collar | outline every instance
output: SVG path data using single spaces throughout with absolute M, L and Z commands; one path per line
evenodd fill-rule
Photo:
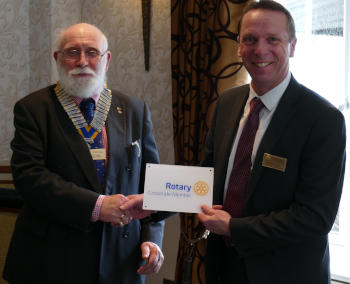
M 249 99 L 248 97 L 249 104 L 252 99 L 256 97 L 260 98 L 264 105 L 270 112 L 274 110 L 277 106 L 281 98 L 288 86 L 291 79 L 291 72 L 289 71 L 285 79 L 278 85 L 274 88 L 262 95 L 261 96 L 257 95 L 251 85 L 250 86 Z
M 75 96 L 72 96 L 73 101 L 79 106 L 80 104 L 83 99 L 87 99 L 88 98 L 83 98 Z M 101 93 L 97 94 L 93 94 L 95 95 L 91 96 L 92 100 L 93 98 L 95 102 L 95 105 L 97 105 L 97 103 L 100 97 Z

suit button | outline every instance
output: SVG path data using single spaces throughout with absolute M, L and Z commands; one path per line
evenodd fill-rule
M 129 234 L 129 232 L 128 231 L 124 231 L 122 234 L 123 239 L 124 238 L 128 238 Z
M 129 167 L 126 167 L 126 171 L 129 173 L 133 172 L 131 171 L 133 170 Z

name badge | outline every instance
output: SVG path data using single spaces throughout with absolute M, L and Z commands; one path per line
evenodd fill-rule
M 92 155 L 93 160 L 106 160 L 106 149 L 104 148 L 99 148 L 95 149 L 90 149 L 91 157 Z
M 268 153 L 264 153 L 262 164 L 262 166 L 280 171 L 285 172 L 286 168 L 287 160 L 287 158 L 285 158 L 269 154 Z

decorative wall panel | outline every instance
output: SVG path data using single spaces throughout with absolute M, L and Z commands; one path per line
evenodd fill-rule
M 109 48 L 112 54 L 111 64 L 108 74 L 108 83 L 109 87 L 118 89 L 128 95 L 140 98 L 147 102 L 151 110 L 154 127 L 154 132 L 158 146 L 161 160 L 162 163 L 173 163 L 172 118 L 171 100 L 170 33 L 170 5 L 169 1 L 152 0 L 151 27 L 150 52 L 150 70 L 146 73 L 144 63 L 141 0 L 136 0 L 131 1 L 123 0 L 114 1 L 110 0 L 91 0 L 89 1 L 84 1 L 83 10 L 83 20 L 99 27 L 106 35 L 109 41 Z
M 13 134 L 13 129 L 12 122 L 13 118 L 12 111 L 15 101 L 22 97 L 28 91 L 29 73 L 29 1 L 14 0 L 0 1 L 0 2 L 0 111 L 1 115 L 0 124 L 0 159 L 9 159 L 10 155 L 9 144 Z

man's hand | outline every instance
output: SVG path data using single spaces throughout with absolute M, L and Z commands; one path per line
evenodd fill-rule
M 142 274 L 146 274 L 157 273 L 160 269 L 163 263 L 164 259 L 163 253 L 162 252 L 158 245 L 152 242 L 143 242 L 141 245 L 142 259 L 147 260 L 146 264 L 141 266 L 137 271 L 137 273 Z
M 128 200 L 120 207 L 121 211 L 122 209 L 128 217 L 132 217 L 134 219 L 141 219 L 146 217 L 152 214 L 155 211 L 149 210 L 144 210 L 142 209 L 143 203 L 143 199 L 144 195 L 142 194 L 133 194 L 135 195 L 131 195 L 127 196 Z
M 129 223 L 132 219 L 132 218 L 127 217 L 124 213 L 120 208 L 121 204 L 122 204 L 128 200 L 128 198 L 121 194 L 116 194 L 114 195 L 106 196 L 103 201 L 101 207 L 99 219 L 104 222 L 109 222 L 114 226 L 122 226 L 125 224 Z
M 223 210 L 221 205 L 214 205 L 213 208 L 212 208 L 207 205 L 202 205 L 201 208 L 203 212 L 204 213 L 198 213 L 198 216 L 197 214 L 199 220 L 206 228 L 207 229 L 216 234 L 222 235 L 230 237 L 229 223 L 231 218 L 230 214 Z

